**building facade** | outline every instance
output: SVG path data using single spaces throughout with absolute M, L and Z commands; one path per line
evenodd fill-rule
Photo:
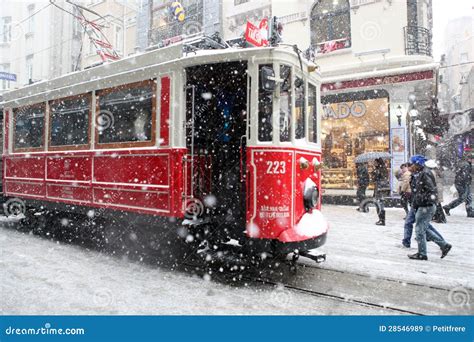
M 322 141 L 325 167 L 323 180 L 327 195 L 353 197 L 357 185 L 354 158 L 361 153 L 373 151 L 392 152 L 393 158 L 390 162 L 392 192 L 398 187 L 393 173 L 412 154 L 425 151 L 430 144 L 433 101 L 437 94 L 437 65 L 432 58 L 432 0 L 411 0 L 401 1 L 379 0 L 340 0 L 294 1 L 290 3 L 282 1 L 236 1 L 223 1 L 223 30 L 226 41 L 242 36 L 247 20 L 257 24 L 264 16 L 277 16 L 279 21 L 283 23 L 283 43 L 297 44 L 300 49 L 315 57 L 323 76 L 322 97 L 323 106 Z
M 88 32 L 84 32 L 84 44 L 81 64 L 83 69 L 102 62 L 102 59 L 97 51 L 98 45 L 91 40 L 96 39 L 111 44 L 113 49 L 116 53 L 118 58 L 129 56 L 137 51 L 137 16 L 140 4 L 140 0 L 90 0 L 85 3 L 86 8 L 94 12 L 83 11 L 84 16 L 89 20 L 100 26 L 100 32 L 89 25 Z
M 245 0 L 226 0 L 219 2 L 211 0 L 187 0 L 182 2 L 187 18 L 181 23 L 172 15 L 169 2 L 161 0 L 148 0 L 148 5 L 141 13 L 142 18 L 149 17 L 148 45 L 155 45 L 174 37 L 202 32 L 208 35 L 217 31 L 228 43 L 240 40 L 244 35 L 247 21 L 258 26 L 262 19 L 276 16 L 283 25 L 283 44 L 295 44 L 309 56 L 313 56 L 322 73 L 324 82 L 321 90 L 323 106 L 322 139 L 325 163 L 324 180 L 327 195 L 354 196 L 356 183 L 354 158 L 360 153 L 374 151 L 391 152 L 394 156 L 389 166 L 392 171 L 390 179 L 393 192 L 397 187 L 394 172 L 412 154 L 425 151 L 433 137 L 432 117 L 434 110 L 434 99 L 437 95 L 437 65 L 432 58 L 432 0 L 405 0 L 401 1 L 381 0 L 298 0 L 290 1 L 268 0 L 251 1 Z M 207 7 L 218 8 L 221 14 L 205 12 Z
M 81 45 L 81 36 L 73 16 L 44 1 L 12 1 L 6 0 L 0 8 L 0 72 L 15 75 L 15 80 L 0 79 L 0 93 L 12 89 L 19 88 L 29 83 L 52 78 L 76 70 L 80 62 L 79 57 Z M 68 11 L 73 11 L 72 6 L 65 1 L 59 0 L 54 3 Z
M 441 114 L 448 127 L 448 132 L 444 135 L 439 144 L 443 159 L 448 166 L 454 166 L 459 159 L 467 154 L 473 159 L 474 131 L 474 20 L 470 15 L 451 20 L 446 27 L 441 61 L 439 81 L 439 94 Z

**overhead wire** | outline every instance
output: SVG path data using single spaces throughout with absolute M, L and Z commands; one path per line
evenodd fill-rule
M 18 26 L 30 19 L 45 9 L 52 5 L 65 12 L 77 18 L 75 19 L 81 20 L 81 18 L 69 11 L 61 7 L 54 3 L 55 2 L 51 0 L 48 4 L 44 6 L 37 11 L 15 24 L 14 27 Z M 71 41 L 75 39 L 74 37 L 63 40 L 58 43 L 45 48 L 39 50 L 33 51 L 29 54 L 39 54 L 52 49 L 63 44 Z M 107 18 L 101 16 L 94 11 L 90 11 L 93 13 L 99 17 L 99 18 L 89 21 L 96 25 L 100 26 L 104 28 L 108 26 L 94 22 L 97 20 L 103 20 L 108 22 Z M 11 64 L 11 63 L 26 58 L 22 55 L 21 57 L 15 58 L 5 62 Z M 123 15 L 124 17 L 130 14 L 139 12 L 136 10 L 132 10 L 127 12 Z M 72 5 L 78 5 L 70 1 L 66 1 Z M 120 18 L 112 17 L 118 19 Z
M 49 3 L 45 6 L 40 9 L 34 13 L 27 17 L 15 24 L 15 27 L 20 25 L 24 22 L 30 19 L 43 10 L 50 6 L 52 4 L 51 2 Z

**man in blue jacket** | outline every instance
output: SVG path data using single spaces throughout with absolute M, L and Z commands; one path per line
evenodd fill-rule
M 439 236 L 429 229 L 430 222 L 436 210 L 437 194 L 437 190 L 435 178 L 430 170 L 425 169 L 425 163 L 427 159 L 421 155 L 413 155 L 410 160 L 412 167 L 412 178 L 410 182 L 412 193 L 412 207 L 415 212 L 415 229 L 418 245 L 418 252 L 407 256 L 411 259 L 420 260 L 428 260 L 426 243 L 427 239 L 436 243 L 441 249 L 441 258 L 444 258 L 449 252 L 452 246 Z

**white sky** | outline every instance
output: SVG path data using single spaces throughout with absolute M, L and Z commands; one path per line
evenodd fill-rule
M 440 56 L 443 52 L 444 33 L 448 21 L 455 18 L 463 16 L 474 16 L 474 0 L 433 0 L 433 47 L 434 57 L 436 61 L 439 61 Z

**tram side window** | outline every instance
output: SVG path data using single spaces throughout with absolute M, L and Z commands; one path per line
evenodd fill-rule
M 295 125 L 296 123 L 295 130 L 295 138 L 300 139 L 305 137 L 305 95 L 304 82 L 301 78 L 297 77 L 295 83 Z
M 309 126 L 309 136 L 308 138 L 310 142 L 316 143 L 317 141 L 317 93 L 316 86 L 312 85 L 313 84 L 308 84 L 308 104 Z
M 98 93 L 98 98 L 99 108 L 96 120 L 96 124 L 98 132 L 98 144 L 111 143 L 138 142 L 148 142 L 152 141 L 153 112 L 154 108 L 155 89 L 153 81 L 139 84 L 128 85 L 102 91 Z
M 272 117 L 273 107 L 273 92 L 268 90 L 264 88 L 262 80 L 260 80 L 259 83 L 258 111 L 258 141 L 272 141 L 273 133 Z M 261 78 L 262 75 L 262 69 L 272 69 L 272 65 L 271 64 L 267 65 L 260 65 L 259 74 Z
M 280 142 L 287 142 L 291 140 L 290 131 L 291 133 L 291 111 L 292 107 L 291 98 L 291 67 L 286 65 L 280 65 L 280 78 L 284 80 L 280 85 Z
M 31 106 L 18 108 L 14 110 L 14 149 L 29 149 L 42 148 L 44 139 L 44 128 L 45 106 L 44 104 L 40 104 Z
M 51 102 L 50 107 L 51 133 L 51 137 L 50 146 L 88 145 L 89 140 L 89 119 L 91 103 L 91 99 L 90 95 L 87 95 L 78 97 L 56 100 Z

